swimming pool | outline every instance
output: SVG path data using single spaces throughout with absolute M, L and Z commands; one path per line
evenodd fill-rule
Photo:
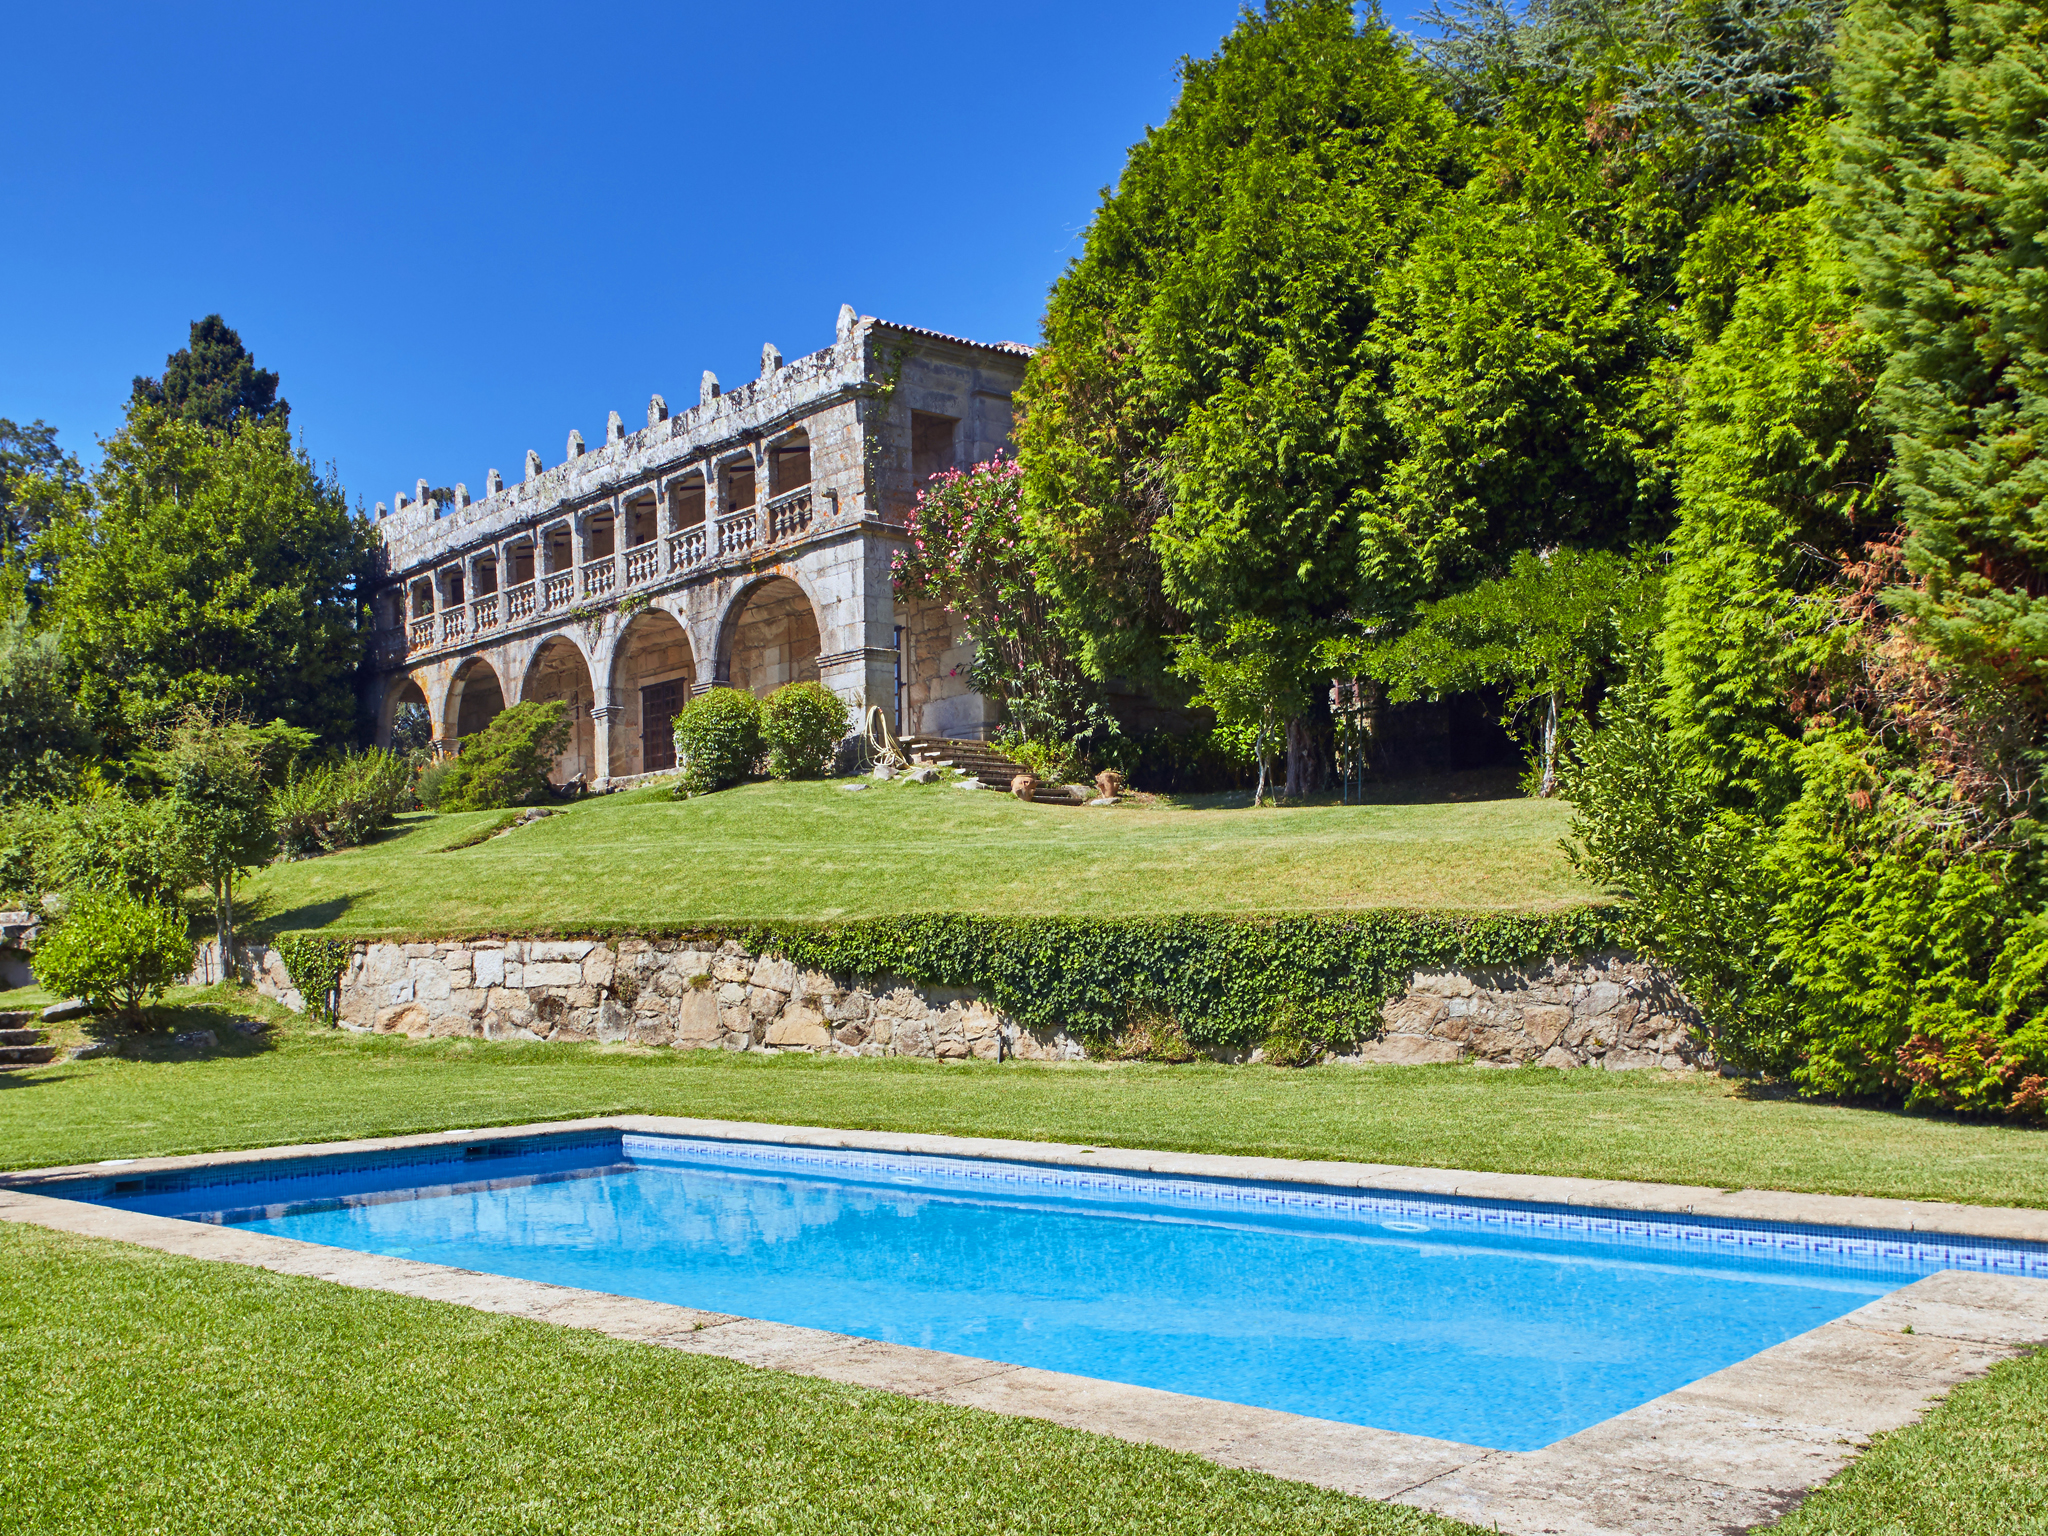
M 567 1136 L 502 1138 L 345 1157 L 313 1157 L 44 1184 L 41 1191 L 159 1215 L 225 1223 L 311 1242 L 746 1316 L 1505 1450 L 1533 1451 L 1837 1317 L 1939 1268 L 2048 1276 L 2048 1247 L 1853 1229 L 1799 1227 L 1064 1166 L 605 1131 Z

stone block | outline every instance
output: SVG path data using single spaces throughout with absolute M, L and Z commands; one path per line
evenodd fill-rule
M 616 999 L 608 998 L 597 1004 L 590 1012 L 590 1031 L 599 1042 L 616 1042 L 628 1039 L 633 1023 L 633 1014 Z
M 1448 1016 L 1448 1002 L 1442 996 L 1411 993 L 1383 1004 L 1382 1013 L 1385 1033 L 1423 1035 L 1431 1032 Z
M 822 1049 L 832 1042 L 823 1014 L 802 1003 L 791 1003 L 771 1022 L 767 1024 L 763 1038 L 767 1045 L 788 1048 Z
M 1553 1047 L 1571 1021 L 1571 1013 L 1568 1007 L 1557 1005 L 1540 1005 L 1522 1009 L 1521 1028 L 1533 1043 L 1542 1047 Z
M 916 1057 L 930 1057 L 935 1054 L 931 1036 L 923 1021 L 904 1019 L 894 1022 L 893 1036 L 889 1041 L 894 1055 Z
M 457 1037 L 472 1037 L 481 1035 L 481 1020 L 464 1014 L 446 1013 L 433 1019 L 426 1032 L 428 1036 L 436 1038 Z
M 710 969 L 713 979 L 721 983 L 735 983 L 744 985 L 751 980 L 754 967 L 745 957 L 721 952 L 712 962 Z
M 597 947 L 593 941 L 579 940 L 575 941 L 532 941 L 528 943 L 526 958 L 530 961 L 559 963 L 574 962 L 580 964 L 592 949 Z
M 787 996 L 797 989 L 797 974 L 795 966 L 786 960 L 773 957 L 763 957 L 757 962 L 749 979 L 753 987 L 773 989 Z
M 699 1046 L 717 1043 L 724 1033 L 721 1025 L 717 1000 L 708 989 L 685 989 L 680 996 L 676 1011 L 675 1034 L 678 1044 Z
M 505 983 L 506 969 L 504 952 L 500 950 L 479 950 L 472 953 L 472 970 L 474 985 L 480 988 L 502 987 Z
M 522 980 L 520 984 L 529 989 L 540 987 L 571 987 L 582 983 L 582 969 L 580 963 L 557 962 L 528 962 L 522 968 Z
M 855 1020 L 839 1025 L 833 1032 L 832 1038 L 839 1046 L 850 1048 L 859 1047 L 867 1041 L 869 1032 L 863 1021 Z
M 1556 1069 L 1575 1069 L 1583 1065 L 1571 1052 L 1553 1044 L 1537 1062 L 1539 1066 Z
M 1363 1044 L 1357 1058 L 1366 1063 L 1403 1065 L 1453 1063 L 1463 1060 L 1466 1052 L 1457 1042 L 1406 1035 L 1391 1035 Z
M 933 1053 L 939 1060 L 965 1060 L 970 1054 L 968 1043 L 963 1039 L 956 1037 L 947 1037 L 938 1041 Z
M 584 984 L 596 988 L 611 986 L 615 982 L 617 971 L 617 958 L 608 948 L 600 946 L 593 949 L 582 961 L 581 978 Z
M 402 1033 L 410 1036 L 423 1037 L 427 1034 L 431 1021 L 426 1009 L 415 1003 L 407 1003 L 384 1009 L 377 1014 L 375 1028 L 378 1033 Z
M 1636 1070 L 1660 1067 L 1662 1058 L 1658 1052 L 1623 1048 L 1617 1048 L 1608 1050 L 1600 1064 L 1608 1070 Z
M 1417 971 L 1414 975 L 1409 989 L 1411 993 L 1451 997 L 1469 997 L 1476 989 L 1471 978 L 1458 972 L 1432 973 Z

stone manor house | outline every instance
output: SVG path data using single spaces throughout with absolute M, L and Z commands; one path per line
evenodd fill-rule
M 530 450 L 518 484 L 489 471 L 484 498 L 472 502 L 464 485 L 437 501 L 420 479 L 413 497 L 376 510 L 384 547 L 368 685 L 381 745 L 404 707 L 424 707 L 439 743 L 477 732 L 501 709 L 522 701 L 564 701 L 573 732 L 554 776 L 599 785 L 673 767 L 672 717 L 692 695 L 724 684 L 763 694 L 790 680 L 819 679 L 856 707 L 881 706 L 900 735 L 982 738 L 995 709 L 965 682 L 974 644 L 958 617 L 933 604 L 898 602 L 889 571 L 918 488 L 935 472 L 980 461 L 1009 446 L 1011 403 L 1031 350 L 1018 343 L 982 344 L 841 309 L 833 345 L 788 363 L 764 346 L 760 377 L 729 393 L 706 371 L 696 407 L 673 415 L 660 395 L 649 402 L 646 427 L 629 432 L 614 411 L 601 447 L 569 433 L 566 461 L 550 469 Z

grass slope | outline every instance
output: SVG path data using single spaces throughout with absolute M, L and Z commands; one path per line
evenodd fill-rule
M 655 789 L 601 798 L 467 849 L 443 851 L 498 813 L 405 817 L 397 830 L 364 848 L 269 868 L 246 885 L 271 928 L 325 928 L 360 936 L 849 918 L 909 912 L 1125 916 L 1190 912 L 1259 914 L 1419 907 L 1474 911 L 1553 911 L 1598 898 L 1598 891 L 1573 876 L 1558 846 L 1570 819 L 1568 806 L 1530 799 L 1246 810 L 1215 803 L 1078 808 L 1023 804 L 1003 794 L 873 781 L 860 793 L 835 783 L 754 784 L 677 803 Z
M 1778 1099 L 1752 1099 L 1721 1078 L 1642 1073 L 1507 1071 L 1464 1067 L 1284 1069 L 920 1062 L 368 1037 L 317 1027 L 234 989 L 179 994 L 175 1029 L 214 1028 L 220 1052 L 162 1051 L 158 1060 L 101 1059 L 0 1076 L 0 1166 L 11 1168 L 631 1112 L 1161 1148 L 2048 1207 L 2048 1132 Z M 273 1034 L 250 1043 L 226 1027 L 237 1010 L 279 1020 Z
M 0 1454 L 0 1525 L 40 1533 L 316 1533 L 820 1532 L 1131 1533 L 1181 1530 L 1382 1535 L 1470 1530 L 1440 1519 L 1045 1424 L 952 1408 L 464 1309 L 20 1227 L 0 1227 L 0 1399 L 10 1406 Z

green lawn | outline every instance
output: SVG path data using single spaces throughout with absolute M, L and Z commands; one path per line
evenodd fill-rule
M 1194 1458 L 444 1306 L 0 1226 L 0 1397 L 12 1410 L 0 1448 L 0 1505 L 23 1530 L 275 1531 L 1451 1531 L 1420 1516 L 1210 1466 Z M 170 1023 L 217 1030 L 218 1053 L 169 1048 L 0 1076 L 0 1165 L 15 1167 L 634 1111 L 758 1120 L 2048 1206 L 2048 1133 L 1745 1096 L 1722 1079 L 1444 1067 L 1284 1069 L 857 1061 L 349 1036 L 308 1024 L 241 992 L 180 993 Z M 2048 1528 L 2048 1358 L 2033 1358 L 1959 1389 L 1920 1426 L 1886 1437 L 1781 1528 L 1790 1536 L 1891 1532 L 1951 1536 Z M 247 1012 L 277 1021 L 268 1039 L 250 1043 L 225 1026 Z
M 362 1036 L 319 1027 L 230 989 L 177 995 L 176 1029 L 214 1028 L 221 1052 L 158 1051 L 159 1060 L 101 1059 L 0 1076 L 0 1166 L 9 1168 L 618 1113 L 668 1114 L 1211 1152 L 1257 1154 L 2048 1207 L 2048 1132 L 1743 1095 L 1737 1084 L 1709 1076 L 1445 1067 L 1272 1069 L 1216 1066 L 947 1064 L 906 1059 L 869 1060 Z M 251 1043 L 226 1028 L 231 1011 L 246 1008 L 281 1021 L 273 1035 Z
M 6 1224 L 0 1226 L 0 1393 L 9 1412 L 0 1444 L 0 1528 L 35 1533 L 420 1533 L 564 1533 L 1057 1532 L 1448 1533 L 1470 1529 L 1428 1516 L 1034 1421 L 999 1417 L 475 1311 Z
M 1472 911 L 1552 911 L 1599 898 L 1599 892 L 1572 874 L 1559 846 L 1570 820 L 1566 805 L 1529 799 L 1248 809 L 1213 801 L 1092 808 L 1025 804 L 999 793 L 866 780 L 858 793 L 837 782 L 755 784 L 678 802 L 653 789 L 592 799 L 556 816 L 469 848 L 441 851 L 492 819 L 493 813 L 409 817 L 371 846 L 267 869 L 245 887 L 272 928 L 330 928 L 356 936 L 733 923 L 757 920 L 849 918 L 910 912 L 1124 916 L 1193 912 L 1260 914 L 1414 907 Z

